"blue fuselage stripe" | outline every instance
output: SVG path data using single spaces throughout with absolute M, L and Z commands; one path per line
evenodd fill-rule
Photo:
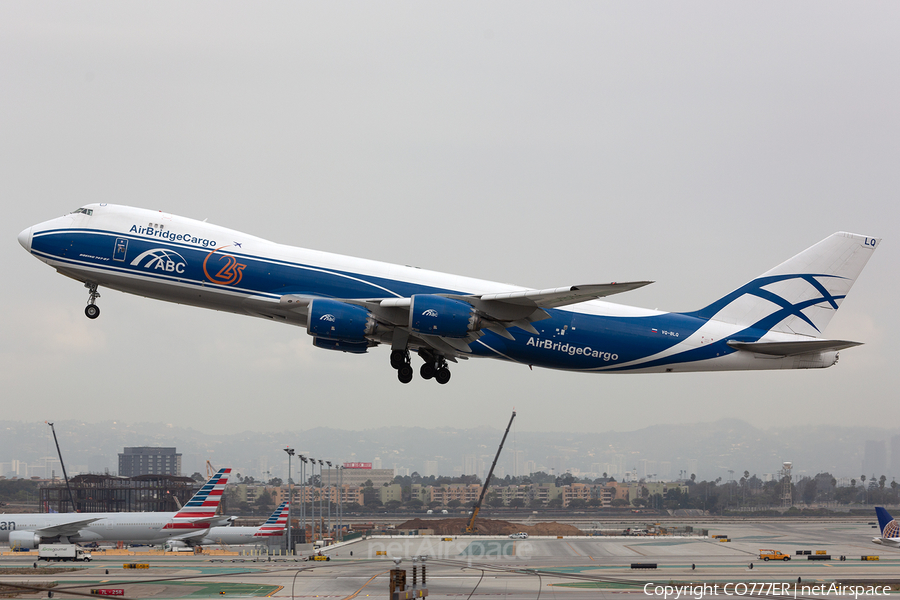
M 33 235 L 32 252 L 38 257 L 83 273 L 102 272 L 142 279 L 153 279 L 161 285 L 189 286 L 232 296 L 276 300 L 286 295 L 301 295 L 344 299 L 403 298 L 418 294 L 467 294 L 466 290 L 453 290 L 242 253 L 115 232 L 75 228 L 44 231 Z M 506 358 L 528 364 L 558 369 L 617 371 L 694 360 L 705 360 L 733 352 L 724 342 L 678 352 L 652 362 L 623 366 L 670 349 L 696 332 L 707 320 L 694 315 L 670 313 L 633 317 L 616 317 L 547 309 L 550 318 L 533 323 L 540 336 L 512 327 L 513 341 L 487 331 L 478 344 L 471 344 L 473 355 Z M 763 331 L 749 330 L 742 333 L 742 340 L 753 341 L 762 335 Z

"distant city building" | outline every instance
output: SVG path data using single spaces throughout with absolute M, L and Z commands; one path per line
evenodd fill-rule
M 423 472 L 420 474 L 424 477 L 432 476 L 436 477 L 439 475 L 438 470 L 438 461 L 434 460 L 426 460 L 424 466 Z
M 890 479 L 900 478 L 900 435 L 893 435 L 890 439 Z
M 142 475 L 158 475 L 181 476 L 181 469 L 182 455 L 176 452 L 176 447 L 125 447 L 123 453 L 118 454 L 118 476 L 123 477 L 136 477 Z
M 463 470 L 463 474 L 470 475 L 477 474 L 478 469 L 477 466 L 477 459 L 476 455 L 472 454 L 468 454 L 464 456 Z
M 341 478 L 343 486 L 363 486 L 367 480 L 371 480 L 374 487 L 379 487 L 386 483 L 390 483 L 394 478 L 394 469 L 387 469 L 373 468 L 374 463 L 362 463 L 358 462 L 350 463 L 344 463 Z M 335 484 L 337 479 L 332 479 Z
M 887 452 L 885 441 L 868 440 L 865 443 L 865 452 L 862 467 L 862 473 L 869 477 L 874 475 L 876 479 L 887 472 Z

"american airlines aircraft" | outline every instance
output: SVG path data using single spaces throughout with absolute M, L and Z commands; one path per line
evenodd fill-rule
M 92 204 L 22 231 L 17 238 L 25 250 L 63 274 L 83 283 L 89 292 L 86 316 L 97 319 L 100 286 L 156 299 L 248 315 L 305 327 L 316 347 L 359 355 L 380 344 L 391 346 L 390 363 L 403 384 L 413 379 L 410 351 L 421 357 L 420 376 L 444 384 L 451 378 L 447 363 L 474 357 L 488 357 L 539 367 L 589 373 L 628 373 L 820 368 L 837 363 L 838 351 L 860 343 L 825 338 L 822 333 L 881 239 L 842 232 L 832 235 L 734 291 L 694 312 L 672 313 L 613 304 L 597 299 L 645 286 L 649 281 L 579 285 L 538 290 L 283 245 L 211 224 L 162 212 L 108 204 Z
M 230 545 L 241 545 L 263 543 L 269 538 L 283 536 L 286 532 L 288 516 L 288 502 L 286 501 L 280 504 L 266 521 L 262 525 L 255 527 L 231 526 L 222 527 L 220 526 L 212 527 L 201 536 L 189 538 L 181 538 L 173 540 L 166 545 L 171 547 L 206 546 L 219 544 Z
M 80 543 L 98 541 L 121 541 L 131 543 L 161 543 L 174 539 L 189 539 L 206 534 L 212 526 L 227 522 L 227 517 L 215 515 L 231 469 L 221 469 L 177 512 L 52 513 L 48 514 L 0 514 L 0 542 L 7 542 L 10 547 L 37 548 L 39 544 L 58 541 L 62 543 Z

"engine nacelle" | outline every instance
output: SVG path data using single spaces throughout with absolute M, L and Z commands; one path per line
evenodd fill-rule
M 366 341 L 360 342 L 329 339 L 314 337 L 313 345 L 319 348 L 357 354 L 366 353 L 370 344 Z
M 32 531 L 13 531 L 9 533 L 9 545 L 11 549 L 17 547 L 27 549 L 33 549 L 37 548 L 41 542 L 41 537 Z
M 481 323 L 472 306 L 465 302 L 440 296 L 423 294 L 412 296 L 410 309 L 410 327 L 413 331 L 424 334 L 455 338 L 464 338 L 471 332 L 480 328 Z
M 376 322 L 366 308 L 336 300 L 316 298 L 309 303 L 308 326 L 308 333 L 317 338 L 350 342 L 366 342 L 366 336 L 373 333 L 376 327 Z

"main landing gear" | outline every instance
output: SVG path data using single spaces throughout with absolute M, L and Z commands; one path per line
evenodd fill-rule
M 451 375 L 444 357 L 436 355 L 428 351 L 420 350 L 419 354 L 425 362 L 420 368 L 419 372 L 421 377 L 426 380 L 434 378 L 439 384 L 445 384 L 450 381 Z M 413 371 L 408 350 L 392 350 L 390 360 L 391 366 L 397 370 L 398 380 L 405 384 L 410 382 L 413 377 Z
M 410 363 L 410 359 L 408 350 L 392 350 L 390 359 L 392 367 L 397 370 L 398 378 L 400 382 L 405 384 L 410 382 L 413 377 L 413 370 Z
M 100 295 L 97 291 L 98 285 L 95 283 L 85 283 L 85 287 L 89 290 L 89 299 L 84 311 L 86 316 L 90 319 L 96 319 L 100 314 L 100 308 L 95 304 L 96 300 Z
M 426 380 L 434 378 L 440 384 L 446 384 L 451 379 L 451 374 L 447 366 L 446 361 L 442 356 L 430 357 L 423 356 L 426 362 L 420 367 L 420 376 Z

